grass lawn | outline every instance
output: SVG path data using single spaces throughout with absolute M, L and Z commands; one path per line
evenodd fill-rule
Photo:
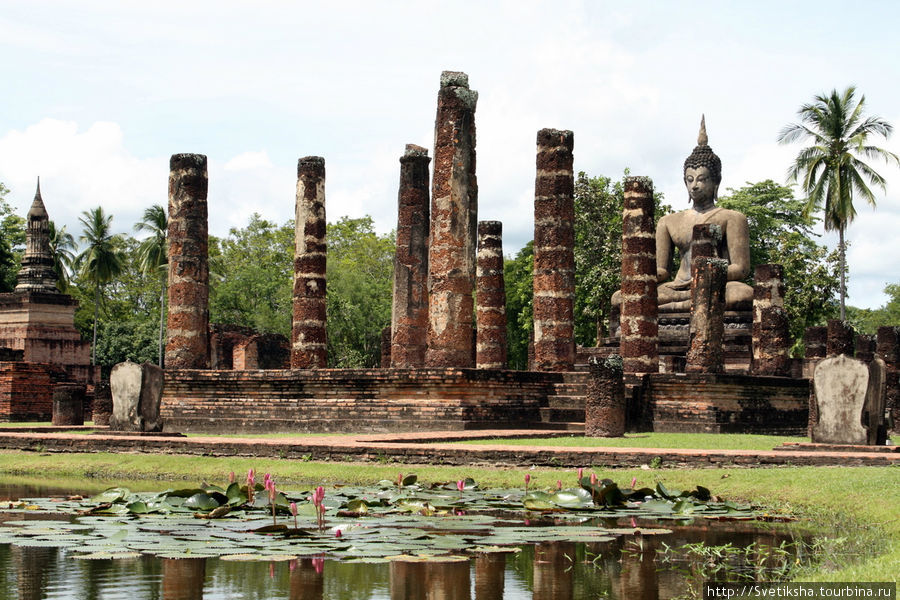
M 797 437 L 739 434 L 664 433 L 649 432 L 647 433 L 628 433 L 622 438 L 598 438 L 579 436 L 536 438 L 496 438 L 477 440 L 468 440 L 457 443 L 474 445 L 483 444 L 501 444 L 531 446 L 611 447 L 646 448 L 728 449 L 753 450 L 770 450 L 787 442 L 810 442 L 808 437 Z
M 624 469 L 620 470 L 595 469 L 599 477 L 609 477 L 627 486 L 635 476 L 639 485 L 654 485 L 659 480 L 672 489 L 703 485 L 722 497 L 753 502 L 766 507 L 772 512 L 796 514 L 806 518 L 811 525 L 836 537 L 834 552 L 844 557 L 826 561 L 826 567 L 802 574 L 803 581 L 897 581 L 900 571 L 900 505 L 896 491 L 900 488 L 900 467 L 786 467 L 782 468 L 681 469 L 663 470 Z M 163 489 L 169 482 L 225 483 L 230 470 L 243 475 L 252 466 L 258 473 L 271 472 L 286 489 L 299 489 L 312 484 L 370 484 L 382 479 L 394 480 L 398 472 L 417 474 L 422 482 L 449 481 L 471 476 L 483 486 L 522 487 L 525 470 L 502 468 L 443 467 L 423 465 L 304 462 L 274 459 L 194 457 L 170 455 L 106 454 L 46 454 L 0 451 L 0 473 L 8 483 L 11 475 L 21 481 L 91 493 L 116 485 L 125 485 L 137 491 Z M 531 469 L 532 486 L 552 488 L 558 479 L 573 485 L 576 473 L 571 469 Z

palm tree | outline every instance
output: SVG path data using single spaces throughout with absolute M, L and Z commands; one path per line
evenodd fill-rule
M 52 220 L 49 223 L 49 238 L 50 250 L 54 260 L 53 269 L 57 276 L 57 287 L 61 292 L 65 292 L 69 285 L 69 274 L 73 266 L 75 259 L 74 252 L 76 248 L 76 244 L 72 235 L 66 231 L 66 226 L 59 227 L 58 228 Z
M 76 259 L 76 264 L 82 276 L 93 285 L 95 294 L 92 355 L 92 364 L 96 365 L 96 352 L 98 317 L 102 294 L 102 288 L 121 272 L 123 259 L 119 246 L 119 237 L 111 233 L 112 216 L 106 216 L 101 206 L 82 213 L 80 220 L 84 228 L 79 240 L 87 245 Z
M 798 112 L 801 122 L 786 126 L 777 136 L 780 144 L 810 139 L 813 143 L 799 152 L 788 172 L 788 183 L 801 181 L 802 188 L 807 197 L 803 213 L 807 216 L 815 211 L 824 210 L 824 223 L 826 231 L 838 230 L 839 236 L 840 278 L 840 319 L 845 320 L 845 280 L 846 264 L 844 234 L 846 229 L 857 214 L 852 201 L 856 194 L 875 207 L 875 198 L 869 186 L 875 185 L 886 191 L 885 179 L 861 159 L 884 159 L 889 165 L 892 161 L 900 166 L 900 159 L 894 154 L 882 148 L 868 144 L 869 136 L 880 135 L 888 139 L 893 129 L 888 122 L 876 116 L 863 117 L 865 97 L 861 96 L 855 103 L 855 86 L 850 86 L 841 93 L 834 89 L 829 95 L 822 94 L 815 96 L 814 102 L 802 105 Z
M 168 226 L 166 210 L 162 206 L 157 204 L 146 209 L 141 220 L 133 226 L 136 232 L 145 231 L 150 233 L 150 237 L 144 240 L 139 247 L 138 256 L 141 271 L 148 275 L 157 275 L 160 283 L 160 315 L 158 349 L 158 364 L 162 368 L 164 359 L 165 306 L 167 283 L 167 230 Z

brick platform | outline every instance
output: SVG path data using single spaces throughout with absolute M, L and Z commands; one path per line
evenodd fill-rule
M 503 437 L 548 437 L 548 432 L 531 430 L 489 430 L 476 432 L 442 431 L 418 433 L 274 439 L 215 437 L 134 436 L 102 434 L 88 436 L 59 433 L 9 433 L 0 429 L 0 448 L 29 451 L 60 452 L 159 453 L 222 457 L 234 456 L 344 462 L 383 462 L 387 460 L 402 463 L 436 465 L 483 465 L 495 467 L 529 467 L 533 465 L 563 468 L 588 466 L 614 468 L 639 467 L 659 458 L 661 468 L 771 467 L 776 466 L 881 466 L 900 465 L 900 453 L 874 452 L 833 452 L 671 449 L 637 448 L 532 447 L 495 444 L 463 445 L 448 443 L 468 439 Z
M 516 371 L 436 368 L 432 369 L 388 369 L 366 370 L 335 369 L 246 371 L 167 370 L 161 409 L 166 431 L 221 433 L 248 432 L 320 432 L 450 430 L 520 427 L 540 421 L 540 407 L 545 404 L 551 386 L 562 379 L 562 373 L 540 373 Z
M 647 407 L 651 414 L 653 431 L 666 432 L 747 433 L 786 435 L 805 435 L 807 431 L 809 382 L 803 379 L 722 374 L 695 374 L 660 374 L 650 376 Z

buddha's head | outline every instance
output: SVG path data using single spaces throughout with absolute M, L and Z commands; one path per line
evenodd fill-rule
M 712 150 L 709 146 L 705 126 L 705 117 L 702 117 L 700 131 L 698 137 L 698 144 L 684 162 L 683 172 L 684 180 L 690 199 L 695 205 L 702 204 L 710 200 L 715 201 L 721 179 L 721 160 Z

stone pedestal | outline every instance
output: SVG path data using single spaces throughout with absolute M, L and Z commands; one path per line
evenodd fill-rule
M 615 355 L 602 359 L 595 357 L 589 360 L 590 378 L 585 403 L 585 435 L 591 437 L 622 437 L 625 432 L 625 421 L 626 411 L 624 394 L 623 363 L 621 357 Z
M 197 154 L 174 154 L 170 160 L 168 219 L 168 301 L 167 342 L 165 353 L 166 366 L 172 369 L 209 369 L 208 256 L 208 214 L 207 201 L 208 181 L 206 156 Z
M 650 373 L 659 371 L 659 343 L 654 212 L 653 191 L 652 182 L 646 177 L 628 177 L 625 182 L 622 248 L 622 299 L 619 323 L 620 341 L 620 352 L 626 373 Z
M 720 373 L 724 371 L 724 359 L 722 349 L 724 334 L 724 297 L 728 263 L 725 259 L 705 258 L 695 258 L 692 263 L 691 314 L 691 345 L 686 358 L 686 373 Z
M 112 398 L 109 383 L 105 381 L 96 384 L 94 388 L 94 397 L 92 415 L 92 419 L 95 426 L 102 427 L 108 426 L 112 413 Z
M 311 156 L 299 159 L 297 171 L 298 175 L 296 193 L 293 310 L 291 345 L 291 368 L 296 369 L 326 368 L 327 359 L 326 306 L 326 225 L 325 202 L 325 160 L 320 157 Z
M 113 409 L 109 424 L 111 430 L 128 431 L 161 431 L 163 423 L 160 417 L 160 406 L 163 390 L 163 370 L 157 366 L 148 363 L 138 364 L 128 361 L 114 366 L 110 375 L 110 387 L 113 403 Z
M 784 307 L 784 294 L 783 269 L 781 265 L 767 264 L 756 266 L 753 307 L 753 354 L 751 370 L 756 375 L 789 376 L 791 370 L 790 347 L 791 343 L 787 313 Z
M 444 71 L 441 76 L 435 130 L 434 168 L 432 190 L 431 226 L 429 248 L 429 320 L 425 365 L 429 367 L 470 367 L 474 366 L 475 352 L 473 319 L 474 315 L 475 253 L 477 221 L 477 189 L 475 153 L 475 123 L 474 116 L 478 94 L 469 87 L 466 73 Z
M 502 224 L 498 221 L 481 221 L 478 225 L 478 240 L 476 291 L 476 368 L 485 369 L 507 369 L 507 344 L 506 299 L 504 279 L 504 264 L 502 248 Z
M 401 166 L 398 199 L 398 217 L 393 279 L 391 354 L 393 368 L 415 368 L 424 366 L 428 325 L 428 241 L 430 229 L 429 159 L 427 149 L 414 145 L 407 145 L 405 153 L 400 159 Z
M 573 156 L 574 137 L 573 132 L 542 128 L 537 135 L 537 145 L 534 217 L 534 262 L 533 297 L 535 369 L 543 371 L 571 371 L 574 367 L 575 352 L 574 337 L 574 294 L 575 290 L 574 261 L 574 189 Z
M 85 386 L 81 384 L 56 384 L 53 389 L 52 425 L 57 426 L 79 426 L 84 425 Z

